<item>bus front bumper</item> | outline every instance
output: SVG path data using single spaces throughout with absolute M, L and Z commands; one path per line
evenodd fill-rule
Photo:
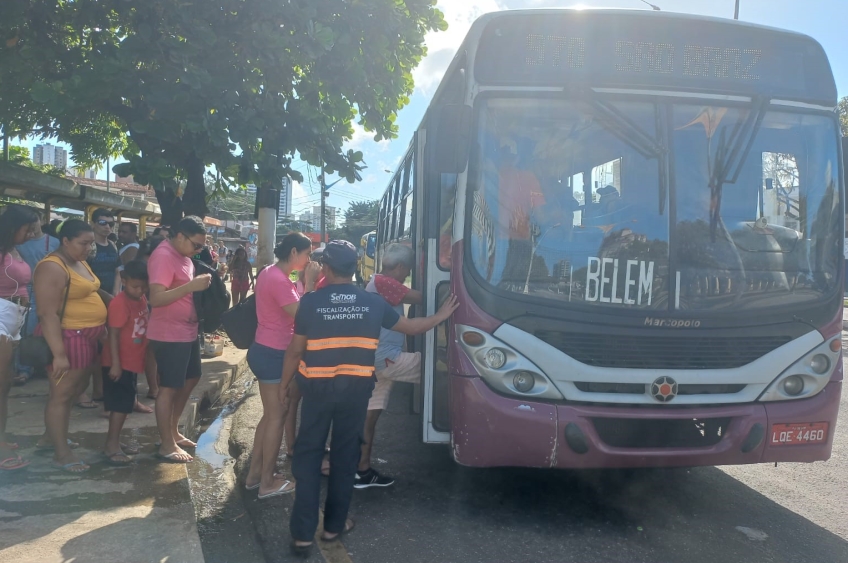
M 842 386 L 841 381 L 832 381 L 815 397 L 800 400 L 738 405 L 676 408 L 668 406 L 645 408 L 537 402 L 502 396 L 494 392 L 478 377 L 451 376 L 451 444 L 453 458 L 462 465 L 478 467 L 512 466 L 574 468 L 616 468 L 726 465 L 771 462 L 808 462 L 826 460 L 830 457 Z M 816 443 L 791 444 L 781 439 L 781 434 L 796 433 L 807 429 L 806 439 L 821 440 Z

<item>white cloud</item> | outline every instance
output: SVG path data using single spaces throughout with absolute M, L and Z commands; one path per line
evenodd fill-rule
M 428 48 L 428 54 L 413 73 L 417 88 L 428 94 L 432 94 L 438 84 L 441 80 L 452 58 L 474 21 L 485 13 L 503 10 L 506 6 L 497 0 L 441 0 L 437 6 L 444 14 L 445 19 L 448 24 L 448 29 L 443 32 L 432 32 L 427 35 L 425 40 Z
M 366 131 L 360 124 L 353 122 L 352 127 L 354 131 L 353 135 L 350 141 L 346 144 L 347 148 L 355 150 L 362 150 L 365 148 L 371 149 L 376 148 L 381 152 L 385 152 L 388 148 L 390 141 L 385 139 L 378 142 L 374 141 L 374 133 Z

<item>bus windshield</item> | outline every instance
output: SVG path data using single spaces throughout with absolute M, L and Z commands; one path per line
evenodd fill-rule
M 477 148 L 477 178 L 472 178 L 470 256 L 478 276 L 498 289 L 516 294 L 590 306 L 662 310 L 711 310 L 768 307 L 816 300 L 837 290 L 842 205 L 838 188 L 837 134 L 832 117 L 768 107 L 757 111 L 751 104 L 732 105 L 609 100 L 583 101 L 524 99 L 491 99 L 482 103 Z

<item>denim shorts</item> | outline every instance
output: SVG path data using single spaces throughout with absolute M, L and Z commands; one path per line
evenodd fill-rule
M 281 382 L 285 350 L 278 350 L 254 342 L 250 347 L 248 351 L 247 358 L 248 365 L 253 373 L 261 383 L 272 384 L 276 384 Z

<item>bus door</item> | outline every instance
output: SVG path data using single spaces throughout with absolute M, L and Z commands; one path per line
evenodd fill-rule
M 416 161 L 424 166 L 416 166 L 416 176 L 415 181 L 417 210 L 416 233 L 416 263 L 412 286 L 422 292 L 424 299 L 422 307 L 416 307 L 415 316 L 429 316 L 435 313 L 441 301 L 449 292 L 450 273 L 448 268 L 440 267 L 439 221 L 440 177 L 428 164 L 433 161 L 428 146 L 428 130 L 422 129 L 417 132 L 416 147 Z M 422 383 L 418 399 L 422 416 L 424 443 L 448 443 L 450 439 L 449 428 L 449 403 L 446 355 L 446 322 L 427 333 L 414 337 L 414 349 L 421 353 Z
M 422 257 L 419 263 L 423 271 L 422 291 L 425 297 L 425 315 L 433 315 L 450 294 L 452 237 L 458 179 L 465 168 L 462 157 L 454 156 L 468 151 L 458 150 L 451 156 L 455 162 L 446 164 L 445 153 L 456 147 L 455 140 L 463 130 L 470 127 L 470 109 L 463 106 L 453 106 L 436 113 L 436 118 L 428 121 L 428 130 L 419 132 L 418 149 L 423 165 L 418 179 L 423 188 L 422 219 L 419 224 L 421 233 L 419 249 Z M 423 436 L 426 443 L 450 443 L 450 404 L 448 368 L 448 320 L 423 336 L 421 344 L 423 376 L 422 394 Z

